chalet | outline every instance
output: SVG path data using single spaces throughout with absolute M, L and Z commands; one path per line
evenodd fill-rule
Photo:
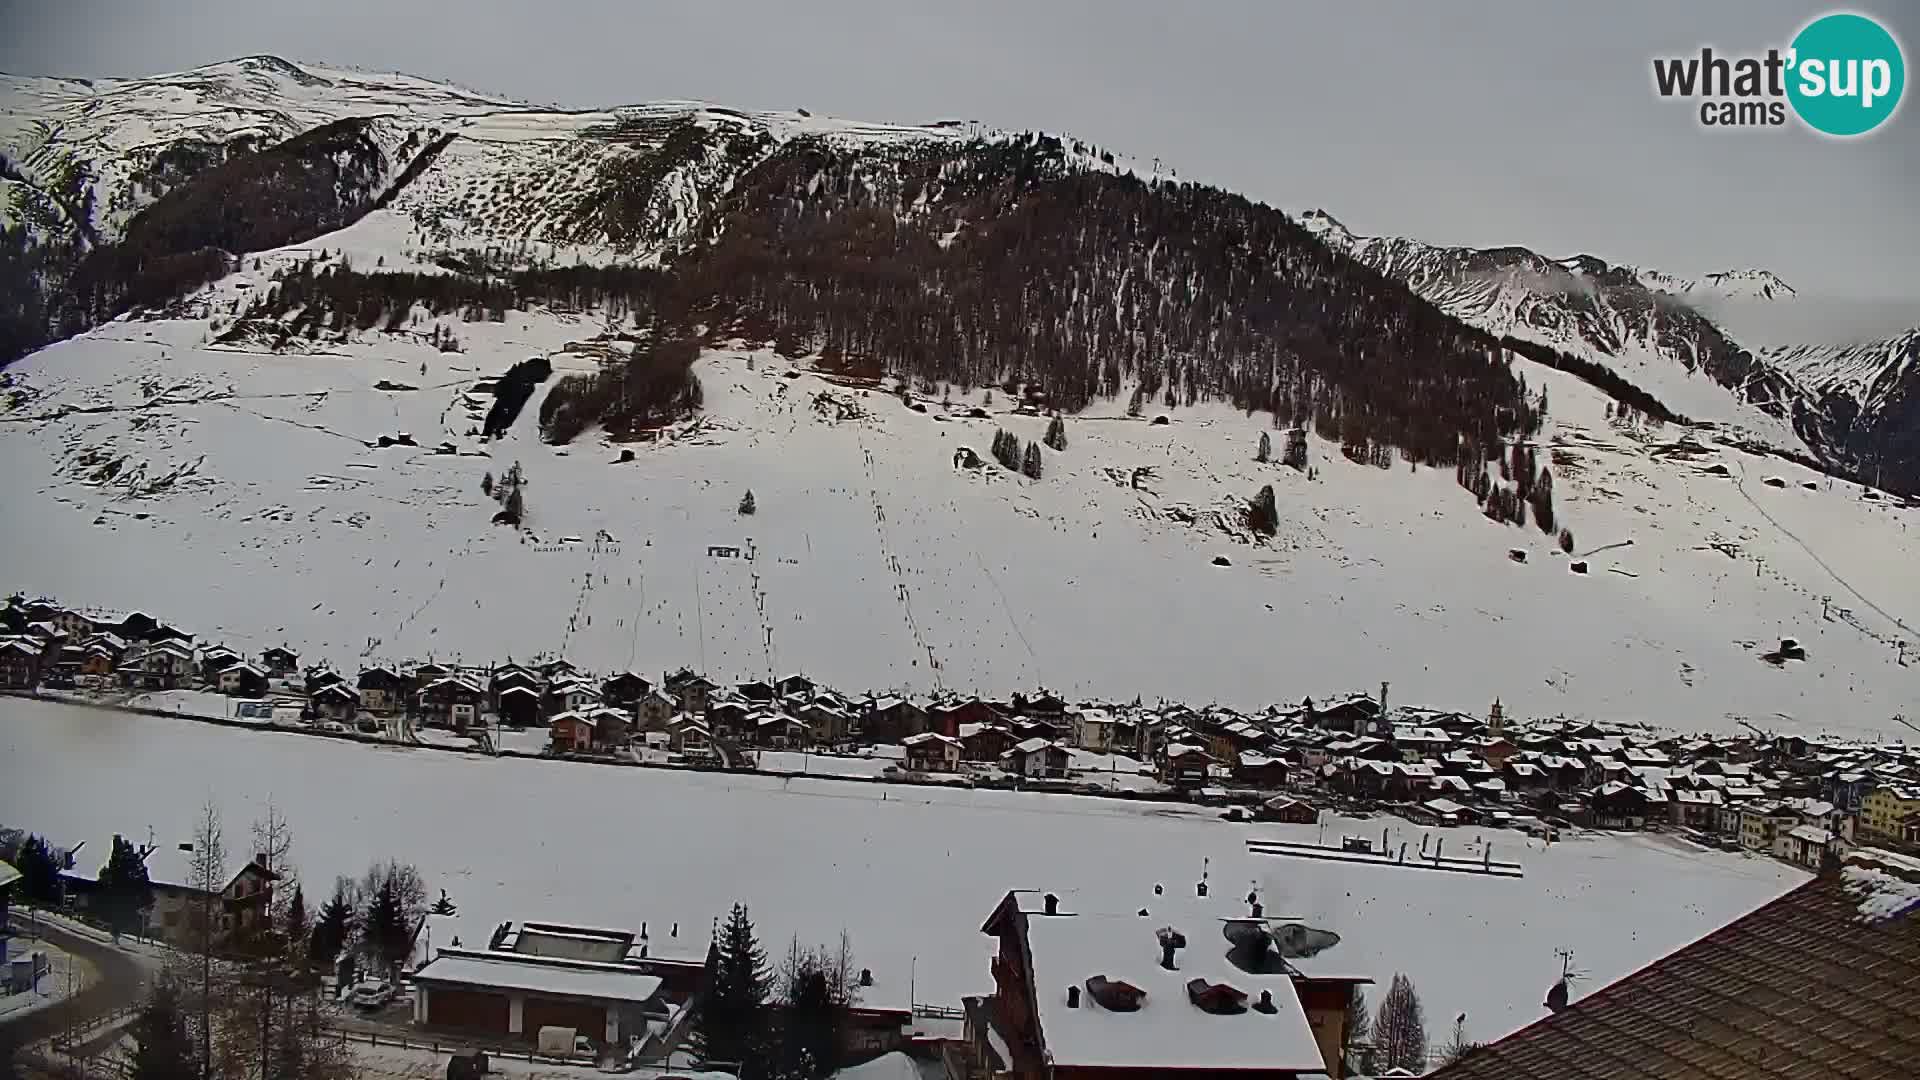
M 268 676 L 258 667 L 243 660 L 232 664 L 218 673 L 215 680 L 215 685 L 220 693 L 230 696 L 257 699 L 264 697 L 268 692 Z
M 61 608 L 54 611 L 45 621 L 49 621 L 70 639 L 83 637 L 94 633 L 96 628 L 91 617 L 77 610 Z
M 764 681 L 755 680 L 737 684 L 736 693 L 744 700 L 757 704 L 766 704 L 772 702 L 775 696 L 774 686 Z
M 976 762 L 996 762 L 1017 742 L 1011 731 L 996 723 L 966 723 L 959 727 L 957 737 L 961 742 L 963 760 Z
M 1289 777 L 1289 770 L 1286 761 L 1252 750 L 1246 750 L 1238 753 L 1233 765 L 1233 777 L 1239 783 L 1253 787 L 1276 788 L 1285 786 Z
M 1676 827 L 1709 830 L 1714 828 L 1718 819 L 1718 813 L 1725 800 L 1721 791 L 1709 787 L 1701 790 L 1676 790 L 1669 808 L 1671 824 Z
M 370 712 L 381 715 L 387 715 L 400 711 L 404 706 L 408 684 L 405 678 L 388 667 L 377 666 L 361 670 L 355 682 L 363 707 Z
M 1074 708 L 1067 711 L 1066 721 L 1072 742 L 1075 747 L 1095 753 L 1110 753 L 1114 749 L 1116 725 L 1115 718 L 1107 710 L 1095 708 Z
M 690 759 L 707 759 L 714 756 L 712 730 L 704 723 L 685 713 L 676 716 L 669 726 L 670 747 L 673 752 Z
M 495 710 L 501 724 L 521 728 L 539 725 L 542 721 L 540 694 L 534 687 L 515 685 L 504 688 L 497 696 Z
M 124 652 L 100 640 L 84 646 L 80 669 L 80 674 L 92 676 L 110 676 L 115 674 L 120 659 Z
M 1610 782 L 1588 792 L 1584 798 L 1590 826 L 1598 828 L 1623 829 L 1640 829 L 1645 827 L 1655 805 L 1648 792 L 1644 789 L 1618 782 Z
M 757 711 L 749 717 L 750 738 L 757 747 L 784 748 L 802 746 L 806 743 L 808 729 L 806 724 L 783 712 L 775 711 Z
M 610 707 L 637 711 L 640 702 L 649 695 L 653 688 L 648 680 L 634 672 L 623 672 L 603 682 L 601 689 L 602 700 Z
M 774 685 L 775 693 L 782 698 L 795 696 L 808 697 L 815 692 L 816 684 L 805 676 L 798 674 L 790 674 L 778 680 Z
M 877 743 L 899 743 L 909 736 L 927 731 L 927 714 L 922 708 L 909 700 L 896 697 L 886 697 L 875 700 L 861 722 L 861 732 L 867 740 Z
M 1816 825 L 1802 824 L 1792 827 L 1777 836 L 1772 852 L 1775 856 L 1805 869 L 1818 871 L 1829 855 L 1839 856 L 1848 846 L 1836 833 Z
M 191 647 L 175 640 L 166 640 L 131 648 L 123 658 L 118 673 L 128 688 L 154 691 L 177 689 L 196 673 L 195 657 Z
M 509 689 L 523 689 L 533 692 L 537 700 L 547 686 L 546 680 L 534 671 L 519 665 L 510 664 L 492 671 L 488 681 L 489 697 L 497 709 L 502 694 Z
M 238 651 L 224 645 L 213 645 L 201 650 L 201 676 L 204 682 L 215 683 L 219 673 L 246 659 Z M 111 635 L 103 635 L 117 641 L 121 639 Z
M 1059 779 L 1066 776 L 1070 765 L 1071 754 L 1068 748 L 1040 738 L 1030 738 L 1017 743 L 1001 756 L 1001 767 L 1007 771 L 1023 777 Z
M 428 724 L 447 727 L 461 732 L 479 722 L 481 708 L 486 700 L 485 691 L 465 678 L 446 676 L 425 687 L 416 696 L 419 712 Z
M 587 1037 L 597 1047 L 612 1053 L 643 1044 L 666 1030 L 675 1009 L 667 983 L 673 977 L 698 978 L 698 957 L 677 961 L 649 957 L 646 939 L 631 932 L 535 923 L 500 925 L 486 948 L 441 947 L 414 972 L 414 1022 L 421 1027 L 488 1041 L 534 1043 L 543 1027 L 565 1027 Z M 662 964 L 687 971 L 663 972 Z
M 451 667 L 431 662 L 416 667 L 412 676 L 412 685 L 414 695 L 428 686 L 454 674 Z
M 1381 706 L 1370 697 L 1359 695 L 1321 708 L 1310 709 L 1310 719 L 1315 727 L 1358 735 L 1370 733 L 1381 716 Z
M 937 704 L 928 709 L 929 729 L 954 737 L 960 737 L 962 725 L 991 725 L 1001 723 L 1001 715 L 979 697 L 957 701 L 950 701 Z
M 1255 811 L 1256 821 L 1297 824 L 1316 824 L 1320 813 L 1312 804 L 1296 797 L 1284 795 L 1276 795 L 1264 801 Z
M 1165 755 L 1160 764 L 1160 779 L 1162 783 L 1181 788 L 1195 788 L 1206 785 L 1209 779 L 1208 770 L 1215 760 L 1206 750 L 1198 745 L 1186 743 L 1172 743 L 1167 746 Z
M 925 732 L 905 738 L 903 742 L 905 749 L 905 766 L 909 771 L 924 772 L 953 772 L 958 769 L 961 758 L 961 743 L 959 739 L 935 732 Z
M 575 677 L 563 677 L 549 684 L 543 695 L 543 707 L 548 716 L 567 711 L 584 713 L 602 704 L 599 690 L 587 680 Z
M 551 749 L 556 753 L 587 753 L 596 749 L 595 726 L 587 716 L 575 711 L 564 711 L 549 717 Z
M 39 684 L 42 661 L 42 648 L 37 644 L 16 637 L 0 640 L 0 687 L 12 689 L 29 689 Z
M 578 670 L 575 665 L 564 659 L 557 659 L 541 665 L 539 671 L 542 677 L 550 682 L 564 678 L 578 675 Z
M 1066 712 L 1066 702 L 1057 696 L 1043 691 L 1037 696 L 1022 703 L 1016 700 L 1020 712 L 1027 716 L 1054 724 L 1057 730 L 1063 730 Z
M 667 723 L 676 712 L 675 701 L 661 688 L 655 687 L 640 699 L 635 706 L 638 726 L 643 730 L 665 730 Z
M 1010 721 L 1014 732 L 1021 740 L 1035 738 L 1051 742 L 1062 738 L 1063 726 L 1051 720 L 1024 715 L 1017 715 Z
M 751 711 L 744 702 L 732 700 L 712 702 L 705 711 L 705 722 L 710 729 L 719 735 L 744 739 L 750 738 L 753 730 L 749 719 Z
M 298 654 L 284 647 L 270 647 L 262 652 L 262 665 L 269 675 L 275 677 L 289 677 L 299 670 Z
M 804 705 L 797 711 L 797 718 L 806 726 L 809 740 L 816 745 L 835 745 L 845 742 L 850 736 L 852 724 L 851 718 L 844 710 L 816 701 Z
M 705 714 L 718 685 L 703 677 L 684 668 L 668 676 L 664 681 L 667 694 L 676 699 L 680 711 L 697 715 Z
M 243 940 L 264 929 L 277 875 L 267 868 L 265 856 L 258 856 L 222 874 L 214 891 L 203 890 L 204 875 L 195 873 L 193 843 L 171 845 L 135 843 L 152 886 L 153 904 L 144 913 L 144 933 L 177 944 L 187 944 L 211 916 L 216 922 L 214 932 L 221 941 Z M 99 900 L 99 875 L 113 852 L 113 837 L 101 842 L 88 841 L 68 850 L 60 873 L 79 907 L 92 910 Z
M 321 719 L 350 723 L 355 721 L 359 712 L 360 700 L 358 693 L 342 681 L 324 685 L 310 696 L 310 704 L 315 715 Z
M 1150 919 L 1131 912 L 1073 913 L 1053 894 L 1009 892 L 981 928 L 998 942 L 990 968 L 995 988 L 991 996 L 964 999 L 966 1056 L 976 1062 L 975 1075 L 1037 1080 L 1120 1080 L 1137 1077 L 1254 1080 L 1298 1080 L 1343 1077 L 1346 1009 L 1356 984 L 1371 980 L 1351 975 L 1313 976 L 1301 970 L 1312 962 L 1282 960 L 1266 921 L 1223 897 L 1180 902 L 1171 896 L 1143 897 Z

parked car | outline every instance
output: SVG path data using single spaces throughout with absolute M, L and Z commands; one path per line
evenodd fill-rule
M 394 991 L 392 985 L 382 980 L 365 980 L 355 985 L 348 995 L 348 1002 L 357 1008 L 368 1010 L 376 1010 L 383 1007 L 393 999 Z

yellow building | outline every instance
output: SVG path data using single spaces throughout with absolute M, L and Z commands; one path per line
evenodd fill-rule
M 1920 786 L 1906 786 L 1890 785 L 1877 788 L 1868 794 L 1862 802 L 1860 818 L 1862 827 L 1879 837 L 1896 839 L 1900 837 L 1902 822 L 1910 816 L 1920 812 Z

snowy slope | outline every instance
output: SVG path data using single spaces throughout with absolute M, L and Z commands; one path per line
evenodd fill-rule
M 1314 842 L 1315 826 L 1230 825 L 1197 808 L 984 790 L 960 791 L 743 775 L 666 772 L 361 746 L 15 699 L 0 699 L 0 755 L 25 765 L 0 786 L 0 820 L 65 843 L 117 833 L 183 840 L 205 800 L 218 805 L 228 837 L 241 836 L 270 800 L 295 829 L 294 858 L 309 893 L 389 856 L 419 865 L 430 891 L 445 888 L 459 909 L 458 934 L 478 942 L 500 921 L 533 919 L 636 929 L 647 923 L 655 955 L 704 952 L 706 929 L 736 901 L 747 903 L 760 938 L 776 956 L 796 934 L 804 944 L 836 941 L 843 928 L 877 984 L 864 992 L 867 1004 L 902 1007 L 909 1001 L 958 1007 L 960 995 L 990 992 L 993 943 L 978 928 L 1007 889 L 1052 889 L 1070 912 L 1132 912 L 1144 905 L 1188 933 L 1192 950 L 1222 945 L 1201 916 L 1243 915 L 1246 892 L 1257 888 L 1269 916 L 1293 916 L 1343 935 L 1324 963 L 1386 983 L 1399 971 L 1414 978 L 1430 1016 L 1469 1014 L 1470 1035 L 1489 1040 L 1545 1015 L 1540 1001 L 1561 967 L 1554 950 L 1573 949 L 1581 997 L 1760 905 L 1806 878 L 1781 862 L 1705 850 L 1657 835 L 1602 835 L 1543 847 L 1511 831 L 1439 830 L 1448 852 L 1475 853 L 1479 836 L 1494 843 L 1493 857 L 1522 862 L 1524 880 L 1250 856 L 1249 837 Z M 1387 828 L 1417 852 L 1427 831 L 1379 818 L 1327 824 L 1327 840 L 1349 831 L 1377 838 Z M 1205 861 L 1213 888 L 1208 906 L 1190 898 Z M 1137 955 L 1110 963 L 1150 965 L 1159 959 L 1148 938 Z M 559 842 L 550 825 L 556 819 L 584 825 Z
M 1043 684 L 1072 695 L 1260 704 L 1392 683 L 1394 700 L 1481 710 L 1497 695 L 1513 710 L 1653 720 L 1682 729 L 1729 729 L 1742 717 L 1773 726 L 1899 734 L 1888 717 L 1920 697 L 1920 667 L 1899 666 L 1897 648 L 1920 622 L 1920 582 L 1911 565 L 1916 513 L 1778 460 L 1608 425 L 1604 399 L 1585 384 L 1546 370 L 1556 503 L 1593 572 L 1575 576 L 1545 534 L 1488 523 L 1449 474 L 1358 466 L 1314 439 L 1315 478 L 1251 460 L 1265 418 L 1213 406 L 1175 411 L 1167 427 L 1121 417 L 1116 404 L 1069 421 L 1067 451 L 1046 453 L 1044 480 L 953 467 L 960 446 L 986 455 L 996 425 L 1036 441 L 1046 421 L 993 411 L 988 421 L 914 413 L 891 396 L 844 390 L 764 354 L 713 352 L 699 363 L 707 411 L 668 443 L 640 446 L 629 465 L 591 435 L 558 449 L 535 438 L 538 393 L 506 440 L 488 446 L 472 436 L 488 400 L 466 392 L 530 354 L 549 355 L 559 372 L 590 370 L 609 348 L 600 319 L 531 311 L 494 323 L 448 323 L 466 351 L 441 354 L 426 341 L 432 324 L 282 355 L 208 345 L 207 321 L 119 321 L 25 359 L 1 425 L 8 585 L 83 604 L 145 607 L 237 647 L 288 643 L 346 667 L 365 659 L 522 659 L 559 652 L 592 669 L 697 667 L 730 678 L 800 669 L 845 687 L 1008 690 Z M 208 315 L 225 317 L 283 261 L 390 239 L 378 214 L 333 239 L 268 256 L 208 294 Z M 531 535 L 493 526 L 479 480 L 524 465 Z M 1280 541 L 1255 548 L 1223 527 L 1265 482 L 1279 493 Z M 851 397 L 870 418 L 829 423 L 813 406 L 823 391 Z M 1813 659 L 1778 670 L 1758 659 L 1783 636 L 1804 641 Z M 709 558 L 711 545 L 747 547 L 752 559 Z M 418 448 L 370 446 L 404 430 Z M 1127 480 L 1141 466 L 1155 471 L 1137 490 Z M 749 488 L 760 512 L 735 514 Z

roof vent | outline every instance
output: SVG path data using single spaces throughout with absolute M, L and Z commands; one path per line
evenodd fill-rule
M 862 968 L 860 972 L 859 981 L 859 985 L 863 987 L 870 987 L 874 985 L 873 976 L 870 968 Z
M 1058 905 L 1059 901 L 1057 895 L 1050 893 L 1044 895 L 1044 908 L 1045 914 L 1050 916 L 1058 914 Z
M 1253 1008 L 1257 1011 L 1267 1014 L 1277 1013 L 1278 1009 L 1272 999 L 1272 991 L 1263 989 L 1260 994 L 1260 998 Z
M 1067 1007 L 1075 1009 L 1079 1008 L 1080 996 L 1080 987 L 1070 985 L 1067 989 L 1067 998 L 1066 996 Z
M 1233 1015 L 1243 1013 L 1247 1010 L 1248 995 L 1226 984 L 1211 983 L 1202 977 L 1188 981 L 1187 990 L 1190 1001 L 1204 1012 L 1216 1015 Z
M 1086 980 L 1085 987 L 1091 998 L 1103 1008 L 1113 1012 L 1131 1012 L 1139 1010 L 1147 995 L 1146 991 L 1122 980 L 1112 980 L 1103 975 L 1096 975 Z

